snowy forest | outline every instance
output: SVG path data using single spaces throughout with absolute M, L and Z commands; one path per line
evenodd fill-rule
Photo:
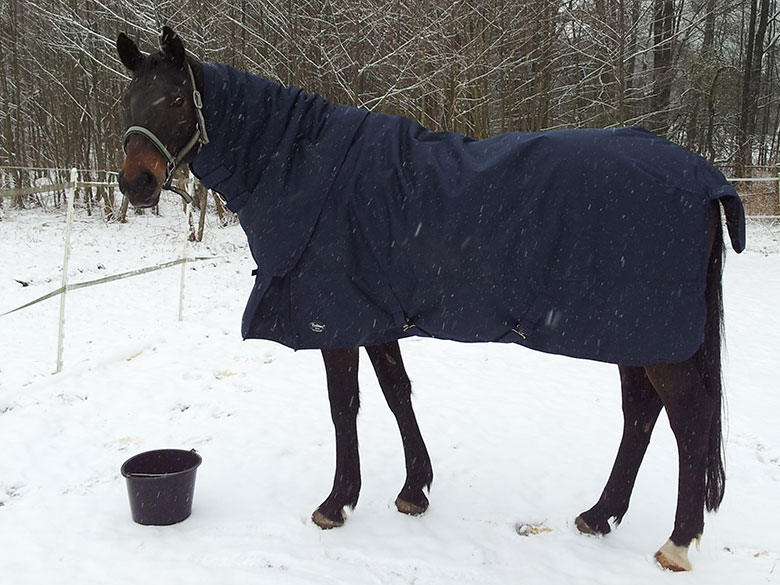
M 118 99 L 128 78 L 114 51 L 116 33 L 125 31 L 147 50 L 155 49 L 162 24 L 173 26 L 197 58 L 231 64 L 282 83 L 299 86 L 335 102 L 412 117 L 432 129 L 452 130 L 479 138 L 511 130 L 529 131 L 560 128 L 642 125 L 707 157 L 732 176 L 749 176 L 778 164 L 780 117 L 777 0 L 256 0 L 4 0 L 0 5 L 0 168 L 25 167 L 115 169 L 120 165 L 122 122 Z M 26 175 L 5 173 L 4 183 L 24 183 Z

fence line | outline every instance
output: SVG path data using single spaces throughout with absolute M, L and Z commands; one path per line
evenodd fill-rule
M 76 180 L 71 179 L 71 181 L 65 182 L 48 184 L 31 187 L 13 188 L 8 188 L 0 189 L 0 199 L 4 197 L 21 197 L 48 192 L 67 190 L 71 188 L 98 187 L 103 187 L 118 188 L 118 182 L 80 181 L 76 175 Z M 174 181 L 174 184 L 184 184 L 184 181 Z
M 182 268 L 181 272 L 178 319 L 183 320 L 185 269 L 186 263 L 210 260 L 221 257 L 217 256 L 187 258 L 187 240 L 185 239 L 181 257 L 175 260 L 98 279 L 72 284 L 68 283 L 68 266 L 70 254 L 70 238 L 72 227 L 76 189 L 86 187 L 119 187 L 117 182 L 78 181 L 79 170 L 70 168 L 70 181 L 66 182 L 25 188 L 0 189 L 0 200 L 4 197 L 18 197 L 54 191 L 67 190 L 67 213 L 63 265 L 63 274 L 61 287 L 21 306 L 1 314 L 2 317 L 31 306 L 60 294 L 60 311 L 58 327 L 58 340 L 56 374 L 62 371 L 66 296 L 68 291 L 102 284 L 172 267 L 181 264 Z M 749 178 L 729 178 L 729 182 L 760 182 L 777 181 L 778 196 L 780 200 L 780 173 L 777 177 Z M 25 168 L 17 167 L 0 167 L 0 169 L 33 170 L 41 171 L 62 169 Z M 194 178 L 184 183 L 190 194 L 194 194 Z M 747 216 L 756 219 L 778 219 L 780 216 L 766 215 Z M 81 172 L 96 173 L 104 172 L 107 176 L 114 173 L 88 170 Z M 190 205 L 187 204 L 185 214 L 189 215 Z
M 162 263 L 96 279 L 77 283 L 67 283 L 67 290 L 71 291 L 116 281 L 161 270 L 182 264 L 219 259 L 227 256 L 220 255 L 189 258 L 180 258 Z M 24 309 L 54 297 L 64 292 L 66 286 L 62 286 L 20 306 L 0 314 L 0 317 L 6 316 Z
M 64 183 L 60 183 L 44 185 L 34 187 L 14 188 L 4 189 L 0 190 L 0 198 L 7 197 L 20 197 L 47 192 L 64 190 L 69 189 L 73 186 L 71 182 L 66 182 Z
M 71 249 L 70 242 L 75 202 L 75 193 L 78 188 L 99 186 L 118 187 L 118 183 L 110 182 L 78 181 L 78 169 L 71 169 L 69 182 L 25 188 L 4 189 L 0 191 L 0 200 L 4 197 L 17 197 L 54 191 L 67 190 L 67 212 L 64 251 L 62 283 L 61 287 L 21 306 L 1 314 L 2 317 L 42 302 L 60 294 L 60 307 L 58 327 L 57 357 L 55 374 L 61 372 L 63 363 L 62 357 L 64 346 L 66 296 L 68 291 L 99 285 L 172 267 L 181 264 L 180 291 L 178 317 L 180 322 L 183 318 L 185 267 L 187 263 L 209 260 L 222 257 L 216 256 L 187 258 L 188 241 L 185 237 L 181 258 L 159 264 L 93 280 L 73 284 L 69 283 L 68 267 Z M 185 184 L 190 189 L 190 193 L 194 193 L 194 179 Z M 190 209 L 189 203 L 186 208 L 187 217 Z
M 749 177 L 741 178 L 743 177 L 727 178 L 727 180 L 733 183 L 747 183 L 770 182 L 776 182 L 776 195 L 778 207 L 780 207 L 780 168 L 777 175 L 764 177 Z M 753 214 L 755 215 L 748 215 L 745 217 L 752 219 L 780 219 L 780 215 Z M 747 193 L 742 196 L 745 197 L 749 197 L 752 193 Z
M 69 188 L 70 181 L 37 185 L 29 187 L 4 188 L 0 189 L 0 200 L 4 197 L 19 197 L 53 191 L 61 191 Z M 49 173 L 50 177 L 38 177 L 37 180 L 47 179 L 51 180 L 51 175 L 55 175 L 64 172 L 72 173 L 73 168 L 44 167 L 28 167 L 0 165 L 0 174 L 9 174 L 14 171 L 25 171 L 29 173 Z M 95 175 L 102 175 L 108 178 L 112 177 L 116 178 L 120 174 L 116 171 L 111 171 L 92 169 L 76 169 L 79 174 L 90 176 Z M 117 187 L 116 180 L 107 182 L 97 182 L 83 181 L 79 182 L 79 187 Z
M 75 175 L 71 174 L 71 181 L 33 187 L 0 189 L 0 199 L 7 197 L 18 197 L 55 191 L 61 191 L 69 189 L 73 186 Z M 757 177 L 727 177 L 728 182 L 739 183 L 777 182 L 778 203 L 780 206 L 780 171 L 777 176 Z M 117 188 L 119 183 L 111 181 L 104 182 L 98 181 L 79 181 L 75 178 L 75 188 L 92 187 L 106 187 Z M 51 168 L 19 167 L 6 167 L 0 166 L 0 170 L 6 170 L 10 169 L 36 171 L 61 171 L 65 169 Z M 175 181 L 176 185 L 194 194 L 194 181 L 191 177 L 189 181 L 179 180 Z M 77 170 L 78 173 L 116 175 L 119 173 L 112 171 L 88 170 Z M 780 218 L 780 215 L 750 215 L 746 217 L 757 219 Z M 743 195 L 749 197 L 750 193 Z M 71 173 L 76 169 L 70 169 Z
M 8 165 L 10 166 L 0 165 L 0 171 L 5 171 L 9 170 L 37 172 L 50 171 L 64 171 L 71 172 L 72 167 L 65 168 L 61 167 L 29 167 Z M 101 173 L 111 175 L 118 175 L 118 171 L 109 171 L 97 169 L 77 169 L 79 173 L 86 173 L 99 174 Z

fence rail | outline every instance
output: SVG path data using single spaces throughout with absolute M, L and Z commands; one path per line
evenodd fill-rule
M 63 183 L 49 184 L 32 187 L 4 189 L 0 190 L 0 198 L 7 197 L 20 197 L 54 191 L 62 191 L 67 189 L 71 189 L 74 185 L 70 182 Z

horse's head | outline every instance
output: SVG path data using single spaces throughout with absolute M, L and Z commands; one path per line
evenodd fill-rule
M 200 109 L 200 63 L 187 58 L 181 38 L 169 28 L 165 26 L 161 39 L 161 52 L 144 55 L 132 40 L 121 32 L 117 39 L 117 51 L 122 62 L 132 73 L 132 79 L 122 99 L 127 127 L 124 139 L 125 160 L 119 176 L 120 189 L 135 207 L 149 207 L 158 204 L 161 189 L 169 188 L 173 171 L 178 165 L 189 161 L 196 152 L 199 144 L 206 143 L 205 126 Z

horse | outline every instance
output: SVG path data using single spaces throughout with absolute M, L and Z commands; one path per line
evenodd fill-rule
M 477 342 L 512 342 L 543 351 L 617 363 L 621 383 L 623 433 L 611 473 L 595 505 L 578 515 L 573 523 L 582 534 L 605 535 L 625 517 L 639 468 L 661 409 L 665 407 L 679 452 L 678 496 L 673 532 L 654 555 L 662 569 L 689 571 L 688 546 L 703 535 L 704 511 L 717 511 L 724 494 L 721 357 L 723 240 L 721 205 L 735 251 L 744 249 L 744 210 L 732 186 L 701 158 L 643 131 L 577 131 L 533 134 L 511 133 L 481 142 L 451 133 L 432 133 L 406 119 L 332 104 L 317 96 L 221 65 L 203 63 L 185 51 L 183 40 L 171 29 L 164 26 L 158 52 L 146 54 L 123 32 L 117 36 L 117 53 L 133 77 L 122 98 L 127 125 L 119 188 L 135 207 L 153 207 L 178 166 L 187 164 L 203 185 L 222 194 L 245 228 L 259 273 L 244 316 L 241 334 L 322 351 L 336 442 L 336 467 L 332 490 L 311 517 L 323 530 L 344 525 L 346 509 L 357 506 L 361 483 L 357 433 L 359 347 L 365 348 L 402 436 L 407 478 L 395 502 L 399 512 L 418 516 L 428 509 L 433 470 L 411 402 L 411 385 L 397 340 L 412 334 Z M 449 188 L 479 205 L 479 214 L 494 201 L 504 216 L 508 206 L 529 206 L 534 217 L 484 235 L 476 229 L 482 217 L 453 202 Z M 480 288 L 480 299 L 450 301 L 450 294 L 429 293 L 425 280 L 405 283 L 424 256 L 431 275 L 461 289 Z M 514 186 L 534 179 L 524 166 L 530 158 L 548 182 L 539 196 L 497 195 L 492 180 L 499 175 Z M 661 170 L 647 168 L 639 178 L 616 162 L 626 144 L 639 146 L 641 159 L 658 157 L 664 180 L 646 177 Z M 578 272 L 580 262 L 610 273 L 630 268 L 640 285 L 609 285 Z M 434 203 L 458 229 L 459 240 L 421 220 L 434 193 L 445 193 Z M 542 268 L 527 278 L 505 276 L 530 256 L 546 254 Z M 607 172 L 576 166 L 580 154 L 603 147 Z M 631 256 L 635 242 L 649 242 L 656 256 L 643 266 Z M 601 231 L 626 240 L 616 253 L 590 240 Z M 525 305 L 516 321 L 496 316 L 503 300 L 516 307 L 518 296 Z M 407 252 L 419 236 L 424 243 L 431 232 L 444 243 L 444 254 L 425 243 L 422 251 Z M 390 222 L 406 231 L 382 248 L 376 243 Z M 557 157 L 571 143 L 579 145 L 548 173 L 538 160 Z M 684 273 L 685 284 L 647 284 L 658 263 L 662 281 Z M 538 288 L 546 282 L 555 299 L 523 293 L 525 279 Z M 501 269 L 484 269 L 477 247 L 501 258 Z M 410 171 L 416 163 L 404 155 L 431 152 L 424 174 Z M 641 212 L 611 211 L 619 200 L 632 207 L 647 199 Z M 552 206 L 565 230 L 537 214 Z M 379 175 L 391 183 L 386 202 L 377 195 Z M 586 202 L 575 203 L 569 192 L 583 184 Z M 574 250 L 590 250 L 584 258 L 562 248 L 570 239 Z M 590 303 L 580 318 L 571 308 L 578 302 Z M 481 175 L 465 173 L 469 164 L 480 167 Z M 351 241 L 359 252 L 349 252 L 342 242 Z M 556 270 L 565 276 L 550 288 Z M 336 229 L 335 241 L 323 239 Z

